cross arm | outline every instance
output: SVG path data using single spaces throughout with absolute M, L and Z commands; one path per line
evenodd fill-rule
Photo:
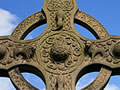
M 17 65 L 29 63 L 30 64 L 29 62 L 33 59 L 35 52 L 35 48 L 33 44 L 28 42 L 29 43 L 26 43 L 11 36 L 4 36 L 0 37 L 0 69 L 4 69 L 7 70 L 13 67 L 13 66 L 17 66 Z
M 109 37 L 103 40 L 91 41 L 86 41 L 86 49 L 88 57 L 87 57 L 88 59 L 86 60 L 90 61 L 89 64 L 91 63 L 92 65 L 93 63 L 96 64 L 94 63 L 98 64 L 102 64 L 107 66 L 113 69 L 118 68 L 120 68 L 120 36 L 109 36 Z

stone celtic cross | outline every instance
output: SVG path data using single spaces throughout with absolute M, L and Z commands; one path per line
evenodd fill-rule
M 119 67 L 120 69 L 120 36 L 115 36 L 109 35 L 105 28 L 95 19 L 89 15 L 83 12 L 78 10 L 76 0 L 44 0 L 43 10 L 30 16 L 20 23 L 15 29 L 11 36 L 1 36 L 0 39 L 0 76 L 5 76 L 10 78 L 17 90 L 38 90 L 38 89 L 29 84 L 24 78 L 21 74 L 21 72 L 30 72 L 35 74 L 39 76 L 43 80 L 46 85 L 46 90 L 74 90 L 77 82 L 84 74 L 95 71 L 99 71 L 99 74 L 95 80 L 91 84 L 81 90 L 101 90 L 105 87 L 109 80 L 112 75 L 116 75 L 120 74 Z M 90 40 L 80 35 L 74 27 L 74 22 L 88 29 L 98 40 Z M 38 37 L 31 40 L 23 40 L 34 28 L 46 23 L 48 23 L 43 33 Z

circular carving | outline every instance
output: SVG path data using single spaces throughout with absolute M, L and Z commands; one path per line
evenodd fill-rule
M 55 42 L 52 46 L 50 50 L 50 55 L 53 60 L 58 61 L 63 61 L 68 58 L 68 57 L 70 53 L 70 47 L 63 41 L 59 41 L 59 40 Z
M 64 73 L 70 72 L 70 71 L 75 69 L 77 64 L 79 64 L 80 65 L 82 61 L 83 57 L 84 47 L 85 46 L 81 43 L 79 38 L 73 34 L 72 34 L 65 32 L 60 32 L 62 33 L 57 33 L 51 34 L 47 36 L 45 36 L 43 40 L 38 43 L 36 53 L 37 53 L 37 57 L 39 58 L 38 62 L 45 67 L 47 71 L 52 71 L 54 73 L 58 72 L 56 71 L 54 70 L 58 70 L 59 74 L 60 72 L 60 71 Z

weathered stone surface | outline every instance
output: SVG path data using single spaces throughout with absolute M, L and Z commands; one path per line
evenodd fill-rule
M 120 74 L 118 69 L 120 68 L 120 36 L 113 36 L 109 35 L 105 28 L 95 19 L 89 15 L 83 12 L 78 10 L 76 3 L 76 0 L 45 0 L 43 7 L 43 11 L 34 14 L 30 16 L 18 25 L 14 31 L 11 36 L 0 37 L 0 69 L 5 71 L 2 75 L 9 76 L 13 84 L 15 85 L 16 89 L 23 90 L 38 90 L 28 83 L 21 74 L 21 72 L 29 72 L 33 73 L 37 75 L 45 82 L 46 86 L 46 90 L 75 90 L 75 86 L 80 77 L 87 73 L 95 71 L 99 71 L 99 74 L 95 80 L 89 85 L 82 90 L 100 90 L 104 89 L 110 78 L 112 74 Z M 74 23 L 81 25 L 89 30 L 98 40 L 90 40 L 78 34 L 78 33 L 74 26 Z M 24 38 L 35 28 L 46 23 L 47 23 L 46 29 L 44 31 L 40 36 L 34 39 L 25 41 Z M 7 71 L 9 75 L 6 74 L 6 70 Z

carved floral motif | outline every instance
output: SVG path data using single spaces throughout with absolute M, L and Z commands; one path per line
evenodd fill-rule
M 39 53 L 38 58 L 39 58 L 41 59 L 37 61 L 40 63 L 42 62 L 42 66 L 43 64 L 49 72 L 49 69 L 55 71 L 53 70 L 64 71 L 71 69 L 72 69 L 72 67 L 78 64 L 79 61 L 79 66 L 82 61 L 83 53 L 83 51 L 82 44 L 79 42 L 78 41 L 74 36 L 68 34 L 62 33 L 60 34 L 54 34 L 49 36 L 44 39 L 44 41 L 43 41 L 36 46 L 38 46 L 37 53 Z

